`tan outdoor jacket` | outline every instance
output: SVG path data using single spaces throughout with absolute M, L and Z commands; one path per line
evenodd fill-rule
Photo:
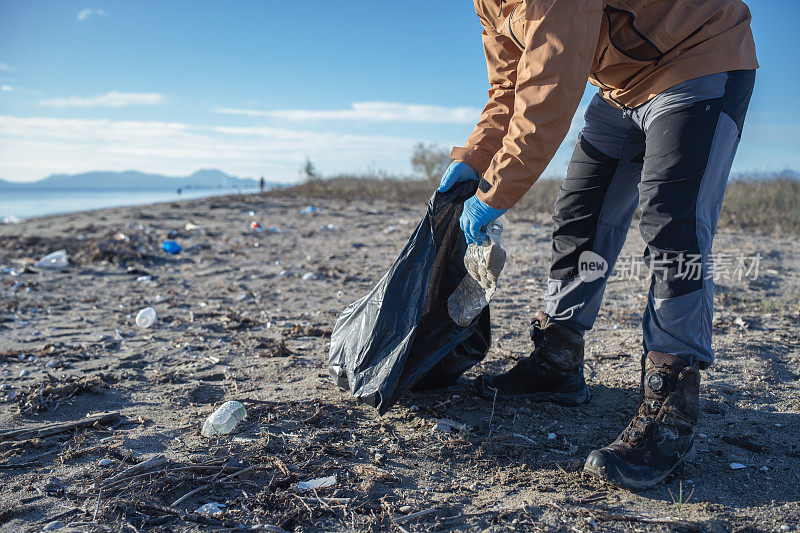
M 463 147 L 452 149 L 451 158 L 469 163 L 487 182 L 476 195 L 489 205 L 499 209 L 512 207 L 540 176 L 565 137 L 584 91 L 586 80 L 599 87 L 603 98 L 620 108 L 635 108 L 676 84 L 705 75 L 734 70 L 758 68 L 750 25 L 751 16 L 746 4 L 737 0 L 473 0 L 484 30 L 482 35 L 490 81 L 489 100 L 475 129 Z

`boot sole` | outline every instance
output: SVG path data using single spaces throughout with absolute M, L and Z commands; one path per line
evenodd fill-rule
M 651 488 L 660 483 L 682 465 L 687 462 L 692 462 L 696 456 L 696 445 L 694 442 L 690 449 L 676 464 L 673 469 L 653 481 L 640 482 L 633 480 L 627 480 L 620 478 L 613 478 L 609 476 L 605 467 L 599 467 L 584 463 L 584 471 L 597 478 L 605 482 L 620 488 L 631 490 L 643 490 Z M 616 474 L 620 474 L 618 470 Z
M 485 386 L 482 381 L 478 387 L 478 391 L 479 395 L 486 399 L 491 400 L 498 399 L 506 401 L 508 400 L 525 399 L 537 402 L 547 402 L 566 407 L 576 407 L 588 403 L 592 397 L 588 387 L 580 391 L 569 393 L 541 392 L 513 395 L 503 393 L 499 389 Z

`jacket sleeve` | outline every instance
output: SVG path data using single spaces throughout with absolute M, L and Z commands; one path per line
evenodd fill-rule
M 491 30 L 484 29 L 482 36 L 483 45 L 486 58 L 488 75 L 490 84 L 489 99 L 483 111 L 479 122 L 467 140 L 465 146 L 453 148 L 451 155 L 452 159 L 466 162 L 480 175 L 488 168 L 493 155 L 500 149 L 513 112 L 518 61 L 521 54 L 520 50 L 510 39 Z
M 509 209 L 523 196 L 541 175 L 565 137 L 584 91 L 591 70 L 602 22 L 602 0 L 525 0 L 524 47 L 517 69 L 515 88 L 514 110 L 501 148 L 493 157 L 479 186 L 478 197 L 490 206 L 499 209 Z

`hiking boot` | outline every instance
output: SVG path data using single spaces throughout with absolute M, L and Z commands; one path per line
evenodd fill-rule
M 585 382 L 583 372 L 584 340 L 582 336 L 566 327 L 550 320 L 547 314 L 540 312 L 531 322 L 531 337 L 535 348 L 529 356 L 521 360 L 510 370 L 498 376 L 480 376 L 476 383 L 479 394 L 488 399 L 530 399 L 536 401 L 547 401 L 566 406 L 582 405 L 590 400 L 590 394 Z
M 699 373 L 697 364 L 691 365 L 683 358 L 651 350 L 643 363 L 642 384 L 643 398 L 636 415 L 628 426 L 612 444 L 591 452 L 586 461 L 584 468 L 589 474 L 620 487 L 631 489 L 642 489 L 651 487 L 664 479 L 682 463 L 693 459 L 695 452 L 694 444 L 699 410 Z

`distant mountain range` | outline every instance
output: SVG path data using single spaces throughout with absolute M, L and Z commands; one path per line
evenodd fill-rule
M 184 189 L 253 189 L 259 186 L 258 180 L 231 176 L 219 170 L 213 169 L 203 169 L 185 177 L 173 177 L 136 171 L 113 172 L 109 171 L 98 171 L 72 175 L 58 174 L 33 182 L 11 182 L 0 179 L 0 190 L 27 190 L 38 189 L 74 191 L 79 190 L 138 191 L 150 191 Z M 277 187 L 278 183 L 266 183 L 268 188 Z

